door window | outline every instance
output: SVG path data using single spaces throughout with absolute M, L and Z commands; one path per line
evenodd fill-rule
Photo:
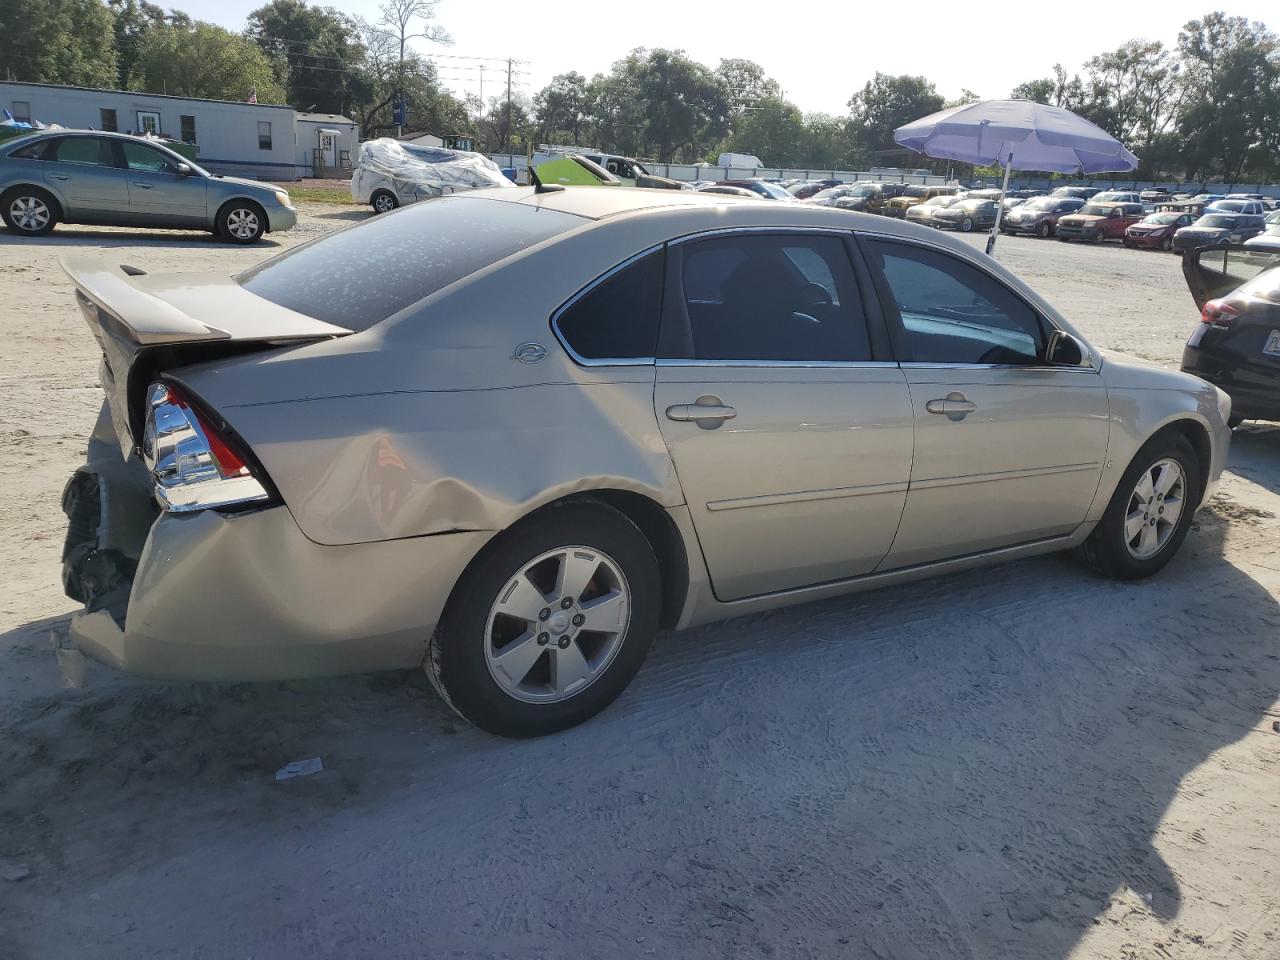
M 990 275 L 942 251 L 909 244 L 885 241 L 870 241 L 873 265 L 880 268 L 888 297 L 899 313 L 910 361 L 947 364 L 1036 364 L 1043 355 L 1045 336 L 1040 318 L 1028 304 Z
M 556 327 L 567 344 L 580 358 L 596 360 L 607 359 L 651 361 L 655 355 L 661 307 L 663 272 L 663 252 L 656 251 L 627 266 L 590 288 L 567 307 L 556 319 Z
M 176 163 L 166 155 L 146 145 L 125 140 L 121 142 L 126 164 L 129 170 L 158 173 L 177 173 Z
M 50 155 L 46 154 L 46 158 L 61 162 L 110 167 L 115 167 L 114 159 L 109 141 L 101 138 L 87 137 L 65 137 L 58 142 Z
M 839 236 L 738 234 L 687 243 L 676 247 L 673 254 L 682 258 L 683 309 L 669 312 L 678 329 L 667 345 L 668 354 L 677 358 L 714 361 L 851 362 L 872 360 L 866 322 L 844 241 Z

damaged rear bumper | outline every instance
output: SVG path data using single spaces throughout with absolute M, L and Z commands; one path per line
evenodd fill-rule
M 85 611 L 72 616 L 70 635 L 85 655 L 132 673 L 175 679 L 248 681 L 290 679 L 413 667 L 421 663 L 445 602 L 462 571 L 492 534 L 486 531 L 466 532 L 339 546 L 324 546 L 307 539 L 283 505 L 239 514 L 158 512 L 138 461 L 122 461 L 117 449 L 102 452 L 96 430 L 88 461 L 73 477 L 63 498 L 69 521 L 63 576 L 68 594 L 86 603 Z

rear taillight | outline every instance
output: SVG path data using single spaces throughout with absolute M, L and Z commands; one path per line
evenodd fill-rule
M 240 507 L 270 501 L 271 495 L 235 443 L 175 386 L 153 382 L 148 391 L 145 426 L 142 445 L 142 457 L 155 482 L 155 496 L 162 508 L 169 512 L 189 512 L 215 508 Z
M 1239 314 L 1238 308 L 1228 302 L 1221 300 L 1210 300 L 1203 305 L 1201 319 L 1203 323 L 1218 327 L 1227 327 Z

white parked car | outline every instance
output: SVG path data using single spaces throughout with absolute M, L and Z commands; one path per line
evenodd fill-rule
M 380 138 L 361 143 L 358 163 L 353 173 L 350 189 L 353 201 L 371 205 L 376 212 L 383 213 L 413 202 L 476 189 L 515 186 L 494 162 L 478 153 L 402 143 L 391 138 Z

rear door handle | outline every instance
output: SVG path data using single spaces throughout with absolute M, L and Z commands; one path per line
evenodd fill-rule
M 943 415 L 954 421 L 960 421 L 977 408 L 976 404 L 968 400 L 962 393 L 953 392 L 943 399 L 934 399 L 926 402 L 926 409 L 930 414 Z
M 665 411 L 669 420 L 680 422 L 696 422 L 700 426 L 709 429 L 719 426 L 722 422 L 736 417 L 737 413 L 733 407 L 722 404 L 717 397 L 700 397 L 697 402 L 671 405 Z
M 49 178 L 54 180 L 65 181 L 70 179 L 70 175 L 48 174 Z

